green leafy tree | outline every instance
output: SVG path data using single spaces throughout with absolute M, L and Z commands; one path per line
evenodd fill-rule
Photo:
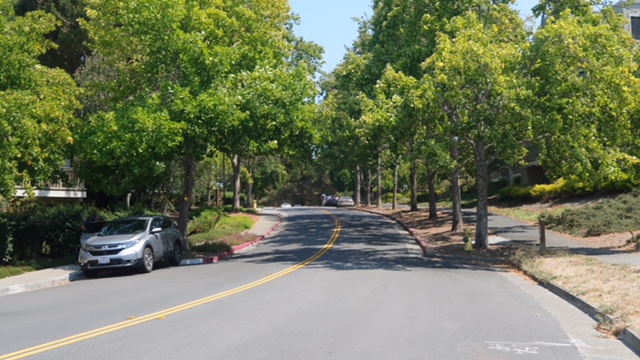
M 636 186 L 640 180 L 636 133 L 639 129 L 633 118 L 638 111 L 637 99 L 640 94 L 637 61 L 637 44 L 623 28 L 624 20 L 614 13 L 612 8 L 606 8 L 599 14 L 583 14 L 579 16 L 568 10 L 558 16 L 550 18 L 546 26 L 536 33 L 531 52 L 532 73 L 536 82 L 535 92 L 538 101 L 534 102 L 538 120 L 534 128 L 542 148 L 541 162 L 552 180 L 573 178 L 582 183 L 585 190 L 614 189 Z
M 351 173 L 349 177 L 354 180 L 350 183 L 355 191 L 355 203 L 361 203 L 361 168 L 371 160 L 368 144 L 369 140 L 361 137 L 363 125 L 361 121 L 364 106 L 362 89 L 366 86 L 367 80 L 363 77 L 367 61 L 366 56 L 359 55 L 353 48 L 337 67 L 323 82 L 324 98 L 319 108 L 319 118 L 322 123 L 322 133 L 320 141 L 322 145 L 318 150 L 319 161 L 323 162 L 329 170 L 329 176 L 334 181 L 334 185 L 340 182 L 339 175 L 345 170 Z M 340 185 L 336 190 L 343 191 L 347 189 Z
M 72 78 L 62 70 L 46 68 L 39 64 L 38 57 L 56 45 L 45 38 L 59 25 L 53 16 L 40 11 L 30 12 L 22 17 L 16 16 L 11 1 L 2 1 L 0 5 L 0 57 L 4 60 L 0 61 L 0 196 L 7 198 L 15 196 L 16 180 L 27 182 L 44 182 L 54 179 L 70 154 L 70 148 L 73 143 L 73 130 L 76 124 L 75 111 L 80 107 L 77 97 L 79 91 Z
M 18 0 L 15 5 L 16 13 L 21 16 L 31 11 L 42 10 L 55 16 L 60 26 L 46 36 L 47 38 L 54 42 L 56 46 L 48 49 L 45 53 L 39 56 L 41 63 L 46 66 L 53 68 L 60 68 L 73 75 L 77 69 L 81 66 L 88 55 L 89 51 L 85 44 L 87 37 L 86 31 L 81 27 L 78 20 L 85 17 L 85 7 L 84 0 Z
M 488 233 L 488 203 L 489 167 L 498 157 L 516 164 L 524 154 L 522 141 L 530 137 L 530 118 L 520 106 L 528 96 L 526 77 L 523 72 L 523 56 L 528 46 L 527 39 L 529 35 L 525 30 L 523 22 L 514 10 L 505 5 L 489 6 L 480 12 L 474 11 L 453 19 L 447 30 L 450 35 L 440 34 L 437 52 L 424 63 L 428 73 L 426 81 L 431 83 L 431 90 L 449 121 L 449 130 L 457 142 L 466 143 L 472 151 L 476 173 L 478 197 L 475 243 L 477 248 L 486 248 Z
M 95 112 L 88 115 L 87 128 L 99 126 L 102 118 L 113 119 L 111 124 L 116 131 L 131 121 L 140 130 L 131 137 L 142 138 L 133 144 L 122 141 L 123 134 L 111 137 L 120 156 L 111 158 L 110 166 L 120 166 L 125 155 L 134 158 L 136 147 L 144 146 L 149 149 L 146 159 L 159 169 L 168 158 L 180 158 L 183 165 L 183 189 L 180 199 L 179 225 L 185 235 L 190 206 L 193 202 L 197 165 L 212 147 L 236 159 L 236 200 L 233 208 L 239 209 L 239 177 L 241 157 L 276 147 L 279 133 L 291 134 L 288 125 L 299 118 L 287 115 L 300 113 L 286 106 L 301 108 L 299 98 L 312 99 L 306 87 L 311 81 L 303 61 L 291 65 L 295 47 L 290 28 L 291 22 L 290 8 L 285 0 L 262 0 L 249 2 L 238 0 L 150 0 L 130 2 L 87 0 L 88 20 L 81 23 L 89 33 L 95 60 L 83 76 L 93 97 L 91 110 Z M 159 143 L 146 143 L 145 129 L 137 124 L 142 121 L 158 127 L 153 136 L 167 139 Z M 109 157 L 98 151 L 82 151 L 88 161 L 108 161 Z M 144 115 L 141 119 L 133 119 L 119 114 L 140 113 Z M 94 136 L 80 139 L 87 144 L 92 144 Z M 135 175 L 145 170 L 129 168 Z

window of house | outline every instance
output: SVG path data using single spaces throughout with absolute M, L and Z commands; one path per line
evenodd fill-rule
M 640 16 L 632 16 L 630 17 L 631 29 L 632 37 L 637 40 L 640 40 Z

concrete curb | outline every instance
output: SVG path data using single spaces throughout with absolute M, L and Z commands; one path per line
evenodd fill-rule
M 404 224 L 388 214 L 382 214 L 364 209 L 358 209 L 358 210 L 372 214 L 384 216 L 393 220 L 409 232 L 421 248 L 425 257 L 433 259 L 442 259 L 459 262 L 483 262 L 493 264 L 508 264 L 521 270 L 540 285 L 577 308 L 600 324 L 603 319 L 613 324 L 615 321 L 607 315 L 602 313 L 596 308 L 585 300 L 550 282 L 541 280 L 510 262 L 494 258 L 487 258 L 467 257 L 439 254 L 434 253 L 429 251 L 426 242 L 419 239 L 413 231 Z M 631 330 L 625 327 L 618 336 L 618 339 L 626 346 L 636 354 L 640 356 L 640 337 Z
M 555 284 L 551 282 L 541 280 L 529 273 L 525 272 L 528 276 L 536 281 L 540 285 L 577 308 L 601 324 L 604 320 L 610 323 L 615 323 L 615 320 L 607 315 L 602 313 L 595 307 L 580 297 L 575 295 Z M 640 355 L 640 337 L 631 330 L 625 327 L 618 336 L 618 339 L 637 355 Z
M 6 285 L 0 286 L 0 297 L 24 292 L 67 284 L 74 281 L 86 279 L 79 267 L 74 264 L 51 269 L 46 269 L 42 271 L 47 271 L 47 275 L 30 276 L 30 278 L 20 280 L 24 282 L 11 282 Z M 184 266 L 206 264 L 213 264 L 230 257 L 262 242 L 281 226 L 283 218 L 279 213 L 277 222 L 270 229 L 253 241 L 233 247 L 232 251 L 204 258 L 192 259 L 183 259 L 179 266 Z M 48 273 L 53 271 L 52 276 Z M 39 272 L 29 273 L 34 274 Z
M 65 284 L 70 282 L 72 277 L 76 272 L 68 275 L 40 281 L 33 282 L 25 284 L 19 284 L 0 289 L 0 296 L 2 296 L 14 294 L 29 291 L 50 287 L 52 287 Z
M 46 279 L 11 285 L 0 288 L 0 297 L 18 293 L 63 285 L 84 278 L 84 276 L 80 270 L 76 266 L 72 265 L 73 266 L 66 266 L 53 269 L 69 270 L 70 272 L 62 275 L 56 276 Z

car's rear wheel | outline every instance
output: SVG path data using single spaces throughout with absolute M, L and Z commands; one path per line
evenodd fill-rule
M 83 275 L 87 278 L 93 278 L 97 277 L 98 273 L 98 271 L 97 270 L 83 269 L 82 271 Z
M 154 262 L 154 257 L 152 249 L 148 246 L 144 249 L 140 268 L 141 272 L 145 273 L 149 273 L 153 270 Z
M 179 240 L 175 242 L 172 257 L 170 260 L 171 265 L 175 266 L 179 266 L 182 260 L 182 246 L 180 241 Z

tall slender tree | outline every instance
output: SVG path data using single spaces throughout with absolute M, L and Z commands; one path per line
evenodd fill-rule
M 522 20 L 514 10 L 505 5 L 490 5 L 479 11 L 471 11 L 454 19 L 447 28 L 449 35 L 441 34 L 438 40 L 438 50 L 425 63 L 433 93 L 449 121 L 450 133 L 457 145 L 458 141 L 468 144 L 472 152 L 476 173 L 478 197 L 475 242 L 477 248 L 486 248 L 488 244 L 488 205 L 489 167 L 498 157 L 516 164 L 524 153 L 522 141 L 531 137 L 531 118 L 521 106 L 529 94 L 523 65 L 529 37 Z

